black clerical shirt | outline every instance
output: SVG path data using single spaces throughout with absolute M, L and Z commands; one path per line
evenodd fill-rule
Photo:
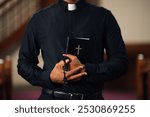
M 101 91 L 103 87 L 104 82 L 120 77 L 127 69 L 128 62 L 125 45 L 122 38 L 120 29 L 117 22 L 114 17 L 110 11 L 104 8 L 95 6 L 87 3 L 81 0 L 77 4 L 77 9 L 73 11 L 67 11 L 67 4 L 63 0 L 59 0 L 59 2 L 45 9 L 39 11 L 38 13 L 34 14 L 28 24 L 22 43 L 19 54 L 18 65 L 18 73 L 26 80 L 33 85 L 40 86 L 47 89 L 55 89 L 68 92 L 76 92 L 89 93 Z M 66 86 L 55 84 L 50 80 L 50 73 L 54 67 L 56 63 L 62 59 L 62 56 L 66 51 L 67 36 L 71 36 L 83 38 L 89 38 L 91 42 L 92 46 L 88 48 L 90 60 L 88 63 L 85 63 L 86 69 L 88 76 L 78 81 L 70 83 Z M 38 56 L 41 51 L 44 64 L 43 68 L 38 67 Z M 104 48 L 106 51 L 108 59 L 104 61 Z

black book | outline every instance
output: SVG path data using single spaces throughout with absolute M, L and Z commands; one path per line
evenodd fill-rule
M 83 38 L 77 37 L 69 38 L 68 36 L 67 42 L 66 53 L 74 55 L 78 57 L 78 58 L 81 62 L 81 63 L 85 64 L 84 63 L 90 62 L 90 60 L 91 56 L 90 56 L 93 50 L 92 47 L 93 49 L 92 44 L 90 38 Z

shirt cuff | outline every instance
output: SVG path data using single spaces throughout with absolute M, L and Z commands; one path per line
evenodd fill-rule
M 88 75 L 92 75 L 95 74 L 96 68 L 96 64 L 91 64 L 87 63 L 86 65 L 85 63 L 85 71 L 86 71 Z
M 44 82 L 45 86 L 42 87 L 49 88 L 54 88 L 54 85 L 50 78 L 50 70 L 49 69 L 44 71 L 43 71 L 41 75 L 41 78 Z

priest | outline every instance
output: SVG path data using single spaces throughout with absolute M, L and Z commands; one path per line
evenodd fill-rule
M 123 75 L 127 71 L 128 65 L 128 61 L 125 44 L 122 38 L 121 31 L 119 26 L 115 18 L 112 13 L 108 10 L 102 7 L 95 6 L 88 3 L 84 0 L 59 0 L 57 3 L 47 8 L 41 10 L 32 16 L 29 22 L 23 38 L 19 54 L 18 65 L 17 64 L 19 74 L 32 85 L 42 87 L 42 92 L 38 99 L 45 100 L 99 100 L 104 99 L 102 93 L 104 87 L 104 83 L 108 81 L 116 79 Z M 38 66 L 38 56 L 41 51 L 44 64 L 43 68 Z M 104 59 L 104 54 L 107 54 L 107 59 Z

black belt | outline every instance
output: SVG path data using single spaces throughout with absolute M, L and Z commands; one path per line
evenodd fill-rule
M 59 99 L 70 100 L 83 100 L 84 98 L 84 94 L 80 93 L 69 93 L 58 91 L 51 90 L 47 89 L 43 89 L 44 92 L 55 97 Z

